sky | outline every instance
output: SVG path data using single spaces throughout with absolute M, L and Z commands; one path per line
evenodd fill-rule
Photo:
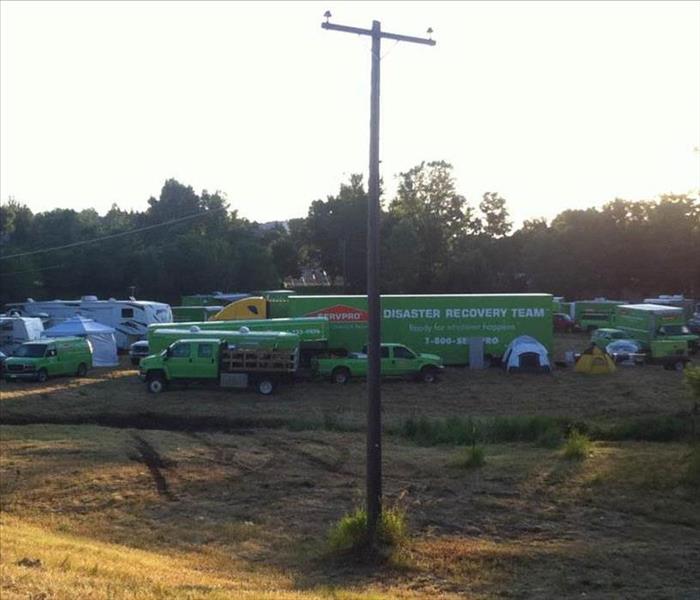
M 13 198 L 37 212 L 59 208 L 93 208 L 104 214 L 114 202 L 122 209 L 144 210 L 169 177 L 200 190 L 222 191 L 239 215 L 259 222 L 305 216 L 312 201 L 335 193 L 351 173 L 368 173 L 370 39 L 321 29 L 324 11 L 332 11 L 331 22 L 367 28 L 378 19 L 385 31 L 421 36 L 432 26 L 436 47 L 382 41 L 380 155 L 387 200 L 395 193 L 398 174 L 425 160 L 445 160 L 453 164 L 458 190 L 475 206 L 484 192 L 497 192 L 505 198 L 514 221 L 553 216 L 566 209 L 599 206 L 616 197 L 637 200 L 668 193 L 694 192 L 700 183 L 700 2 L 263 2 L 0 2 L 0 201 Z

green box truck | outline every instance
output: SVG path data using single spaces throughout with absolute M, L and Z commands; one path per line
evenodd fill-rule
M 626 302 L 621 300 L 609 300 L 602 298 L 597 298 L 593 300 L 586 300 L 571 302 L 569 308 L 569 313 L 576 325 L 585 331 L 590 331 L 602 327 L 612 327 L 615 308 L 620 305 L 626 304 Z
M 441 357 L 445 365 L 461 365 L 469 363 L 470 346 L 483 344 L 483 351 L 487 359 L 500 359 L 509 343 L 517 336 L 531 335 L 552 351 L 553 337 L 552 315 L 553 297 L 548 294 L 500 294 L 456 295 L 384 295 L 381 299 L 382 325 L 382 342 L 405 344 L 417 352 L 435 354 Z M 311 296 L 295 295 L 288 298 L 290 317 L 326 317 L 329 322 L 329 348 L 342 348 L 350 352 L 360 352 L 367 342 L 367 296 Z
M 142 359 L 140 365 L 140 378 L 145 381 L 149 392 L 160 393 L 170 384 L 185 383 L 215 384 L 221 387 L 244 388 L 252 386 L 263 395 L 272 394 L 280 382 L 291 381 L 298 367 L 298 336 L 287 333 L 253 333 L 245 334 L 230 332 L 225 339 L 214 337 L 185 338 L 174 342 L 161 352 Z
M 683 341 L 688 344 L 688 349 L 691 354 L 697 353 L 700 337 L 691 333 L 685 323 L 685 317 L 682 308 L 650 304 L 629 304 L 616 307 L 614 318 L 614 327 L 627 333 L 629 338 L 638 340 L 648 345 L 655 340 Z
M 53 339 L 47 338 L 21 344 L 5 362 L 5 378 L 8 382 L 21 379 L 28 379 L 44 382 L 49 377 L 64 375 L 75 375 L 79 377 L 85 376 L 92 365 L 92 350 L 89 342 L 86 338 L 78 337 L 66 337 Z

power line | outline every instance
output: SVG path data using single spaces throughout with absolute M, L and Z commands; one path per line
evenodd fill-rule
M 129 235 L 192 219 L 213 214 L 222 211 L 226 211 L 225 206 L 205 212 L 193 214 L 163 222 L 123 232 L 112 234 L 91 239 L 58 246 L 9 255 L 0 256 L 0 260 L 15 258 L 75 247 L 105 240 L 112 239 Z
M 63 268 L 67 265 L 59 264 L 61 265 L 54 265 L 40 268 L 24 269 L 26 270 L 15 271 L 0 273 L 0 277 L 3 277 L 12 275 L 16 275 L 25 273 L 43 271 L 55 269 L 59 268 Z

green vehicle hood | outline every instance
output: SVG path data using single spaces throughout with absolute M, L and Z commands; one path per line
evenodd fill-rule
M 424 353 L 419 353 L 420 360 L 421 359 L 427 361 L 434 362 L 438 364 L 442 364 L 442 360 L 440 356 L 434 354 Z
M 43 357 L 34 357 L 36 358 L 28 357 L 10 357 L 5 360 L 5 365 L 20 365 L 24 366 L 26 365 L 30 365 L 34 366 L 41 363 L 46 359 Z

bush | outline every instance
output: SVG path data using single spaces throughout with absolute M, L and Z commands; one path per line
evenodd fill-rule
M 471 469 L 480 467 L 485 464 L 485 456 L 484 449 L 479 446 L 471 446 L 473 447 L 464 448 L 457 458 L 452 464 L 453 466 L 465 469 Z
M 583 460 L 589 453 L 591 444 L 589 439 L 586 435 L 579 433 L 577 429 L 573 429 L 568 436 L 564 450 L 564 457 L 568 459 Z
M 328 536 L 329 545 L 332 551 L 339 553 L 351 553 L 367 548 L 367 511 L 363 508 L 358 508 L 344 516 L 330 528 Z M 377 533 L 378 543 L 383 546 L 399 546 L 404 543 L 407 535 L 407 528 L 405 512 L 397 507 L 383 509 Z

